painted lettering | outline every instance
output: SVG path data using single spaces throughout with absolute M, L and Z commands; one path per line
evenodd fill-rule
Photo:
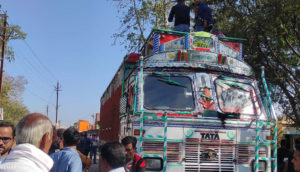
M 200 133 L 201 135 L 201 139 L 210 140 L 220 140 L 219 134 L 217 133 Z

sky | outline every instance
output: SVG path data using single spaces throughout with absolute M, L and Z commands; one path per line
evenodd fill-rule
M 49 106 L 49 111 L 48 115 L 52 122 L 55 122 L 55 109 L 56 97 L 55 86 L 59 80 L 61 87 L 61 91 L 59 91 L 59 100 L 58 121 L 64 126 L 69 126 L 79 120 L 86 120 L 93 121 L 92 115 L 100 112 L 100 98 L 120 65 L 126 53 L 123 47 L 117 45 L 113 46 L 113 40 L 112 35 L 117 32 L 120 24 L 115 4 L 108 0 L 1 0 L 2 10 L 7 11 L 9 25 L 19 25 L 22 31 L 28 34 L 25 40 L 13 40 L 7 44 L 15 50 L 15 61 L 11 62 L 5 61 L 4 67 L 5 73 L 11 76 L 24 76 L 28 83 L 25 87 L 23 98 L 24 105 L 27 106 L 30 112 L 39 112 L 46 114 L 46 107 Z

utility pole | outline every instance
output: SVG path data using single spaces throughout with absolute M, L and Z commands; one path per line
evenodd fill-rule
M 46 110 L 47 118 L 48 116 L 49 108 L 47 104 Z
M 60 90 L 61 86 L 59 85 L 59 81 L 58 80 L 57 85 L 55 88 L 56 93 L 57 97 L 56 98 L 56 120 L 55 121 L 57 125 L 58 113 L 58 99 L 59 91 L 62 91 Z
M 7 14 L 5 13 L 3 14 L 4 18 L 3 31 L 2 40 L 2 44 L 1 59 L 0 77 L 0 103 L 2 100 L 2 89 L 3 75 L 5 54 L 6 42 L 6 34 L 7 18 Z

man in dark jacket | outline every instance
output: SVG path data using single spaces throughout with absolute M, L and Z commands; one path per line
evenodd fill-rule
M 125 170 L 128 172 L 145 172 L 145 166 L 146 168 L 145 160 L 135 153 L 136 149 L 136 146 L 137 140 L 135 137 L 131 136 L 128 136 L 122 139 L 122 144 L 124 145 L 126 152 L 126 161 L 127 165 L 125 166 Z
M 91 139 L 87 138 L 87 134 L 85 133 L 84 132 L 82 136 L 84 137 L 80 140 L 79 146 L 78 144 L 77 149 L 83 154 L 87 156 L 88 156 L 89 152 L 90 152 L 91 144 L 90 140 Z
M 209 32 L 212 28 L 213 22 L 212 11 L 206 3 L 202 2 L 202 0 L 197 0 L 198 7 L 195 16 L 195 30 L 198 31 L 205 31 Z
M 189 7 L 185 5 L 184 0 L 177 0 L 177 5 L 173 6 L 169 15 L 168 21 L 171 22 L 173 21 L 174 15 L 175 17 L 174 30 L 177 31 L 188 32 L 190 31 L 189 26 L 190 28 L 190 9 Z

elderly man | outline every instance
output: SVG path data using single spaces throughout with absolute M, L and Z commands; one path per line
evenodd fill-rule
M 8 122 L 0 122 L 0 151 L 1 157 L 0 162 L 2 162 L 7 155 L 8 155 L 11 150 L 13 145 L 14 145 L 15 141 L 15 136 L 14 125 L 12 123 Z
M 115 142 L 110 142 L 105 144 L 101 147 L 100 168 L 100 172 L 125 172 L 124 166 L 125 164 L 125 150 L 121 143 Z
M 5 159 L 0 166 L 0 172 L 46 172 L 50 170 L 53 165 L 52 159 L 48 156 L 48 152 L 52 142 L 53 132 L 52 125 L 49 119 L 45 116 L 39 113 L 33 113 L 27 115 L 19 121 L 16 127 L 16 145 Z
M 61 150 L 50 155 L 51 157 L 54 161 L 54 165 L 52 169 L 51 168 L 51 172 L 77 172 L 82 171 L 82 164 L 81 159 L 78 153 L 77 154 L 76 145 L 79 143 L 80 139 L 80 135 L 78 131 L 73 127 L 69 127 L 68 129 L 63 132 L 63 142 L 64 148 Z

